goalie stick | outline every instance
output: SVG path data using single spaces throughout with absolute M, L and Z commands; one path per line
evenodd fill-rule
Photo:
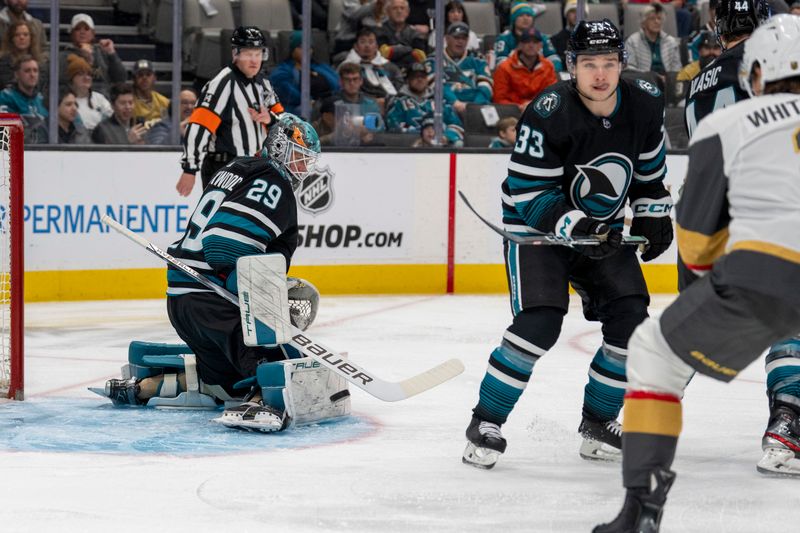
M 451 359 L 422 373 L 398 382 L 386 381 L 334 351 L 315 341 L 290 323 L 291 339 L 289 343 L 297 349 L 305 356 L 320 362 L 325 367 L 376 398 L 389 402 L 404 400 L 430 389 L 462 373 L 465 368 L 459 359 Z M 119 223 L 106 214 L 101 220 L 114 230 L 138 244 L 160 258 L 199 282 L 238 307 L 240 302 L 233 294 L 209 280 L 198 272 Z
M 562 245 L 572 247 L 577 245 L 586 246 L 594 246 L 599 245 L 601 241 L 595 238 L 588 237 L 580 238 L 567 238 L 552 234 L 520 236 L 503 229 L 493 224 L 476 211 L 462 191 L 457 191 L 461 199 L 473 214 L 491 229 L 508 240 L 515 243 L 525 245 Z M 646 238 L 638 236 L 624 236 L 622 243 L 624 245 L 632 245 L 645 246 L 649 243 Z

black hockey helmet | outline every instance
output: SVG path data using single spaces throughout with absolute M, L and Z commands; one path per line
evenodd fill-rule
M 566 57 L 569 70 L 575 66 L 577 55 L 596 55 L 612 53 L 617 53 L 621 63 L 625 64 L 627 57 L 624 41 L 619 30 L 608 18 L 602 20 L 580 21 L 572 32 L 569 37 Z
M 251 48 L 261 48 L 264 54 L 264 60 L 266 60 L 268 51 L 266 40 L 260 29 L 254 26 L 239 26 L 233 31 L 231 39 L 231 47 L 237 52 L 242 49 Z
M 769 18 L 771 14 L 769 6 L 766 0 L 720 0 L 715 11 L 716 32 L 719 37 L 727 37 L 751 33 Z

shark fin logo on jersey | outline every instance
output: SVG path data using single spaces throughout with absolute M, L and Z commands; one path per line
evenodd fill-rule
M 301 187 L 298 194 L 298 202 L 302 210 L 315 215 L 321 213 L 327 210 L 332 206 L 333 200 L 333 193 L 332 182 L 334 175 L 330 168 L 326 166 L 311 174 L 303 180 Z
M 538 97 L 534 104 L 534 110 L 543 118 L 547 118 L 560 107 L 561 97 L 557 92 L 548 92 Z
M 661 93 L 660 89 L 651 83 L 645 80 L 641 79 L 635 79 L 635 85 L 645 92 L 649 94 L 654 97 L 660 97 Z
M 608 153 L 600 156 L 585 165 L 576 165 L 578 172 L 572 182 L 570 189 L 571 198 L 574 205 L 591 216 L 600 220 L 606 220 L 612 218 L 619 210 L 624 202 L 630 184 L 632 180 L 633 166 L 630 160 L 624 155 L 617 153 Z

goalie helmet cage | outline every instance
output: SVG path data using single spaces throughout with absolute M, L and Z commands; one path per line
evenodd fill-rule
M 24 399 L 24 364 L 23 351 L 24 329 L 24 313 L 23 292 L 24 260 L 23 238 L 24 234 L 23 211 L 24 204 L 23 197 L 24 184 L 23 173 L 23 123 L 18 115 L 0 113 L 0 397 L 20 400 Z

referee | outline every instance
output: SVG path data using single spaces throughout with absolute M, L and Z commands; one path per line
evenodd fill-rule
M 193 189 L 197 172 L 201 173 L 203 189 L 216 172 L 235 157 L 255 155 L 261 147 L 266 137 L 270 114 L 280 115 L 284 110 L 266 77 L 261 73 L 262 63 L 268 58 L 265 38 L 257 27 L 237 27 L 232 36 L 232 64 L 224 68 L 204 86 L 197 106 L 190 117 L 188 126 L 183 140 L 182 173 L 176 187 L 181 196 L 188 196 Z

